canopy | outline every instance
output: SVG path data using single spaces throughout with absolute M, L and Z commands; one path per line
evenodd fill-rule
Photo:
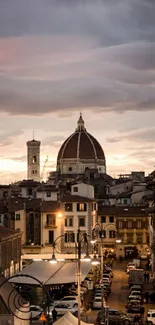
M 73 315 L 69 312 L 68 312 L 59 319 L 55 322 L 54 321 L 54 325 L 78 325 L 78 318 Z M 83 325 L 93 325 L 93 324 L 82 322 L 84 321 L 80 321 L 80 324 Z
M 76 262 L 62 263 L 52 264 L 49 262 L 41 261 L 37 261 L 24 268 L 21 272 L 18 273 L 18 277 L 17 275 L 8 281 L 19 284 L 28 284 L 39 285 L 38 279 L 43 285 L 50 285 L 61 284 L 72 283 L 77 282 L 77 277 L 78 273 L 77 264 Z M 85 281 L 84 280 L 88 273 L 90 269 L 91 265 L 91 263 L 87 262 L 81 262 L 81 281 Z M 36 279 L 34 279 L 30 277 L 34 277 Z

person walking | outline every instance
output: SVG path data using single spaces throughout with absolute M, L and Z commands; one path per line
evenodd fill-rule
M 52 312 L 53 321 L 54 323 L 57 319 L 57 312 L 55 308 L 54 308 Z

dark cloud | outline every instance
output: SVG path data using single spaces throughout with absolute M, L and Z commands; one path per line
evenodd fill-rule
M 155 2 L 150 0 L 117 0 L 117 6 L 115 0 L 81 0 L 77 1 L 61 0 L 8 0 L 0 2 L 0 45 L 2 49 L 0 53 L 0 112 L 6 112 L 10 114 L 25 115 L 35 114 L 42 115 L 48 113 L 57 112 L 63 116 L 65 110 L 71 111 L 83 109 L 93 110 L 97 108 L 99 112 L 112 112 L 123 113 L 129 111 L 139 111 L 154 110 L 155 100 L 154 84 L 155 80 L 155 35 L 154 31 L 155 11 Z

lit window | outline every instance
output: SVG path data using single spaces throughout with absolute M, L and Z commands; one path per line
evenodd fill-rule
M 127 223 L 127 227 L 128 229 L 132 229 L 133 228 L 133 224 L 132 220 L 128 220 Z
M 87 211 L 87 204 L 85 203 L 77 203 L 77 210 L 78 212 L 83 211 Z
M 119 229 L 123 229 L 123 221 L 119 220 L 118 223 L 118 227 Z
M 32 162 L 34 165 L 37 161 L 37 158 L 35 154 L 32 158 Z
M 137 228 L 140 229 L 142 228 L 142 221 L 141 220 L 137 220 Z

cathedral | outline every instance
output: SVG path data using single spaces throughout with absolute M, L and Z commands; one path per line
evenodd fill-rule
M 106 161 L 104 151 L 99 143 L 91 134 L 87 132 L 83 118 L 81 113 L 75 131 L 64 141 L 58 153 L 57 160 L 56 172 L 51 172 L 48 180 L 55 180 L 55 183 L 60 182 L 70 182 L 76 180 L 81 180 L 91 178 L 105 178 L 109 175 L 106 175 Z M 40 141 L 32 140 L 33 141 L 28 141 L 27 144 L 28 151 L 27 152 L 28 174 L 28 179 L 32 179 L 36 181 L 40 181 Z

